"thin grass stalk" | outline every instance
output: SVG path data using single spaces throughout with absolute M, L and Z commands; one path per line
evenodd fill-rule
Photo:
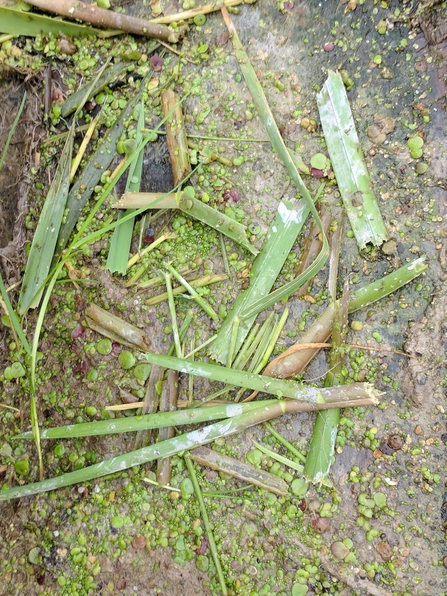
M 144 356 L 149 363 L 173 369 L 178 371 L 203 377 L 216 381 L 260 391 L 282 397 L 287 397 L 301 401 L 308 402 L 313 405 L 321 403 L 331 403 L 335 401 L 356 399 L 355 396 L 376 399 L 381 393 L 375 390 L 370 383 L 354 383 L 350 385 L 330 388 L 318 388 L 304 385 L 294 381 L 273 378 L 202 362 L 193 362 L 186 360 L 153 353 L 145 353 Z
M 250 372 L 256 372 L 262 359 L 268 348 L 273 337 L 274 332 L 277 321 L 277 317 L 274 312 L 270 313 L 265 322 L 265 331 L 262 338 L 257 347 L 254 353 L 249 366 L 245 368 Z
M 296 457 L 303 463 L 306 463 L 306 458 L 300 451 L 296 449 L 296 447 L 284 438 L 269 422 L 265 422 L 264 425 L 268 430 L 271 435 L 273 436 Z
M 100 436 L 164 428 L 174 426 L 182 426 L 214 421 L 226 418 L 231 418 L 238 415 L 255 410 L 261 405 L 268 406 L 277 403 L 276 399 L 263 400 L 265 401 L 245 404 L 225 404 L 203 408 L 191 408 L 169 412 L 151 413 L 133 417 L 96 421 L 43 429 L 41 431 L 41 439 L 69 439 L 83 437 Z M 17 439 L 32 439 L 32 432 L 28 431 L 13 438 Z M 159 374 L 156 383 L 160 380 Z
M 281 333 L 287 320 L 289 313 L 289 309 L 285 308 L 282 314 L 280 320 L 276 324 L 273 330 L 273 332 L 268 345 L 261 360 L 254 370 L 255 373 L 260 373 L 267 363 L 275 347 Z
M 183 358 L 182 349 L 180 343 L 179 332 L 177 323 L 177 319 L 174 301 L 171 279 L 171 275 L 165 273 L 165 281 L 167 290 L 169 310 L 170 312 L 172 329 L 174 341 L 175 350 L 177 358 Z
M 146 420 L 145 415 L 150 415 L 154 416 L 159 406 L 161 392 L 159 391 L 159 387 L 162 382 L 165 372 L 165 368 L 158 366 L 152 366 L 149 378 L 147 382 L 146 390 L 144 400 L 141 405 L 142 418 Z M 157 428 L 150 426 L 142 426 L 136 429 L 138 431 L 135 439 L 134 446 L 136 449 L 142 447 L 151 441 L 151 433 L 147 432 L 152 428 Z
M 266 455 L 287 466 L 295 470 L 300 473 L 302 473 L 304 469 L 304 466 L 293 461 L 286 457 L 281 455 L 261 444 L 253 440 L 253 445 L 259 450 Z
M 227 279 L 226 275 L 207 274 L 199 278 L 190 281 L 189 284 L 193 289 L 197 288 L 204 287 L 211 284 L 218 283 Z M 154 305 L 164 301 L 167 299 L 167 293 L 165 292 L 160 294 L 145 301 L 145 305 Z M 185 287 L 181 286 L 173 288 L 173 295 L 176 296 L 183 294 L 188 291 Z
M 171 264 L 167 264 L 166 267 L 168 270 L 184 288 L 188 291 L 191 296 L 204 311 L 215 321 L 219 321 L 219 317 L 209 303 L 201 296 L 195 291 L 194 287 L 185 280 L 181 275 Z
M 136 254 L 127 261 L 127 269 L 131 268 L 134 265 L 144 256 L 159 246 L 163 242 L 166 240 L 173 239 L 177 238 L 177 234 L 168 232 L 160 236 L 144 249 Z M 126 283 L 126 287 L 135 284 L 144 272 L 145 272 L 146 268 L 142 266 L 141 273 L 133 275 L 131 279 L 132 284 L 130 280 Z M 135 210 L 128 210 L 128 212 L 132 212 Z M 164 277 L 159 278 L 163 281 Z
M 141 289 L 147 289 L 154 286 L 161 285 L 164 281 L 164 277 L 161 272 L 159 275 L 137 284 L 137 287 Z M 194 271 L 197 267 L 195 266 L 192 268 L 185 264 L 178 267 L 179 273 L 184 276 Z
M 304 472 L 306 479 L 314 483 L 320 483 L 328 477 L 333 457 L 341 410 L 335 407 L 332 411 L 318 412 L 314 426 L 313 432 L 308 451 Z M 335 306 L 334 322 L 332 333 L 332 346 L 329 364 L 330 368 L 325 380 L 325 387 L 332 386 L 344 383 L 341 373 L 344 362 L 344 352 L 348 323 L 348 307 L 349 297 L 348 288 L 346 282 L 342 299 Z
M 331 335 L 334 312 L 334 305 L 332 302 L 296 344 L 270 363 L 263 373 L 268 374 L 281 378 L 291 377 L 302 372 L 315 355 L 319 352 L 320 348 L 309 348 L 297 351 L 295 347 L 300 344 L 325 343 Z M 349 314 L 367 306 L 398 290 L 421 274 L 427 269 L 427 265 L 424 261 L 426 257 L 421 257 L 412 262 L 401 267 L 394 272 L 351 293 L 349 304 Z
M 226 437 L 282 415 L 300 411 L 305 404 L 295 401 L 286 401 L 280 400 L 269 406 L 264 406 L 263 402 L 259 402 L 259 407 L 229 419 L 175 437 L 166 441 L 145 447 L 132 452 L 123 454 L 90 466 L 49 479 L 17 487 L 9 488 L 0 491 L 0 501 L 6 501 L 17 498 L 34 495 L 79 483 L 83 483 L 127 469 L 138 465 L 142 465 L 163 457 L 171 456 L 198 446 L 210 443 L 219 438 Z M 372 401 L 369 397 L 366 401 L 371 405 Z
M 231 277 L 231 273 L 229 265 L 228 257 L 227 252 L 225 245 L 223 233 L 219 232 L 219 241 L 221 250 L 221 254 L 223 262 L 225 273 L 229 276 L 227 277 Z
M 329 245 L 318 214 L 313 201 L 285 145 L 277 126 L 263 90 L 229 15 L 224 5 L 221 10 L 224 21 L 230 34 L 237 60 L 260 117 L 272 142 L 273 147 L 286 168 L 288 173 L 298 189 L 306 205 L 322 233 L 322 249 L 311 265 L 300 275 L 282 289 L 284 293 L 281 297 L 287 296 L 294 292 L 304 283 L 316 275 L 322 268 L 329 255 Z M 270 306 L 274 297 L 276 302 L 281 299 L 276 297 L 282 293 L 278 292 L 270 296 L 267 302 Z M 243 316 L 250 317 L 256 308 L 251 304 L 251 308 Z M 261 306 L 262 310 L 268 306 Z M 283 289 L 287 286 L 287 291 Z
M 233 320 L 233 324 L 231 332 L 229 351 L 228 351 L 226 367 L 231 367 L 233 363 L 234 350 L 235 348 L 240 319 L 237 317 Z
M 247 338 L 244 342 L 235 359 L 232 367 L 243 370 L 245 367 L 249 359 L 246 355 L 248 350 L 253 342 L 257 339 L 259 334 L 259 330 L 261 326 L 259 323 L 256 323 L 251 329 L 249 334 Z
M 16 115 L 10 129 L 3 149 L 0 158 L 0 172 L 5 162 L 8 149 L 15 131 L 19 122 L 21 115 L 25 106 L 26 98 L 27 94 L 25 89 L 21 102 Z
M 188 453 L 184 458 L 188 472 L 192 482 L 199 506 L 199 507 L 204 524 L 206 534 L 219 581 L 222 593 L 225 596 L 228 594 L 225 580 L 220 562 L 220 560 L 217 549 L 207 511 L 199 483 L 194 469 L 194 465 L 191 460 Z

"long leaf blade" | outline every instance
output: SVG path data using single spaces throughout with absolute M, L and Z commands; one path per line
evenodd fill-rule
M 327 79 L 321 91 L 317 96 L 317 101 L 320 117 L 337 183 L 355 236 L 361 250 L 369 243 L 379 246 L 388 238 L 388 233 L 381 214 L 362 152 L 355 126 L 344 84 L 340 74 L 330 71 Z

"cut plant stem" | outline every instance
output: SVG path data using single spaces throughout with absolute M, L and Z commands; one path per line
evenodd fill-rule
M 179 375 L 177 371 L 170 370 L 168 373 L 167 378 L 164 382 L 160 402 L 160 412 L 169 412 L 177 409 L 178 389 L 178 377 Z M 170 483 L 171 479 L 171 457 L 166 457 L 168 458 L 159 459 L 157 463 L 157 481 L 161 484 L 165 485 Z M 175 431 L 174 427 L 165 427 L 159 430 L 159 441 L 163 441 L 171 438 L 175 436 Z
M 135 466 L 140 465 L 212 442 L 217 439 L 228 436 L 282 415 L 300 411 L 302 407 L 308 405 L 297 401 L 289 401 L 279 400 L 268 406 L 259 401 L 259 407 L 229 419 L 175 437 L 171 439 L 111 458 L 83 469 L 69 472 L 57 477 L 38 482 L 11 488 L 4 488 L 0 493 L 0 501 L 6 501 L 49 491 L 106 476 Z M 370 397 L 365 400 L 358 400 L 358 403 L 372 405 L 376 400 Z
M 189 283 L 192 288 L 197 288 L 220 282 L 228 278 L 226 275 L 207 274 L 199 278 L 190 281 Z M 167 293 L 165 292 L 149 299 L 145 301 L 145 304 L 150 305 L 154 305 L 166 300 L 167 298 Z M 187 291 L 183 286 L 179 286 L 173 289 L 173 295 L 175 296 L 183 294 Z
M 180 34 L 161 24 L 157 24 L 147 20 L 134 17 L 121 13 L 117 13 L 111 10 L 103 9 L 88 3 L 81 2 L 78 0 L 30 0 L 29 4 L 45 11 L 47 11 L 76 20 L 89 23 L 97 26 L 124 31 L 128 33 L 149 37 L 157 38 L 172 43 L 177 43 L 179 39 Z
M 249 483 L 268 491 L 281 496 L 286 496 L 288 493 L 288 486 L 286 482 L 277 476 L 254 467 L 254 466 L 241 460 L 219 453 L 207 447 L 201 446 L 190 451 L 190 458 L 200 464 L 229 475 L 243 482 Z
M 166 137 L 174 183 L 175 186 L 184 178 L 190 174 L 191 169 L 182 109 L 179 98 L 172 90 L 168 89 L 161 92 L 161 104 L 163 113 L 166 117 L 169 114 L 165 123 Z
M 92 303 L 85 309 L 85 314 L 95 323 L 106 331 L 112 332 L 114 336 L 123 339 L 127 342 L 145 352 L 149 351 L 150 341 L 142 331 L 133 325 L 114 315 L 108 311 Z
M 169 310 L 170 312 L 172 329 L 176 354 L 177 358 L 183 358 L 182 349 L 180 344 L 179 333 L 177 323 L 177 318 L 175 308 L 173 292 L 172 290 L 171 277 L 169 274 L 165 273 L 165 282 L 167 290 Z
M 234 350 L 236 343 L 238 329 L 240 321 L 238 317 L 233 320 L 233 324 L 231 332 L 230 343 L 229 349 L 228 353 L 226 366 L 229 368 L 232 366 L 233 362 Z
M 424 261 L 426 257 L 421 257 L 403 266 L 394 272 L 351 293 L 349 304 L 349 313 L 368 306 L 376 301 L 401 288 L 421 274 L 427 269 L 427 265 Z M 320 348 L 312 348 L 296 351 L 296 347 L 292 346 L 268 365 L 263 373 L 282 378 L 287 378 L 298 374 L 303 371 L 312 358 L 317 354 Z M 331 303 L 295 345 L 317 343 L 326 343 L 331 334 L 334 314 L 334 303 Z
M 145 207 L 148 209 L 178 209 L 205 224 L 215 229 L 249 250 L 252 254 L 257 255 L 259 251 L 249 241 L 246 235 L 246 227 L 213 208 L 198 200 L 193 195 L 194 190 L 190 186 L 191 192 L 170 193 L 166 194 L 158 193 L 127 193 L 112 207 L 117 209 L 130 208 L 138 208 Z
M 330 71 L 321 91 L 317 95 L 317 102 L 321 121 L 332 165 L 347 214 L 360 250 L 368 244 L 379 246 L 388 238 L 388 233 L 381 214 L 377 199 L 373 191 L 374 186 L 370 178 L 362 152 L 345 87 L 340 73 Z
M 167 264 L 166 267 L 168 270 L 183 287 L 188 291 L 191 296 L 204 311 L 215 321 L 219 321 L 219 317 L 217 314 L 205 299 L 196 292 L 193 286 L 186 281 L 181 275 L 171 264 Z
M 333 409 L 330 411 L 318 412 L 315 422 L 313 432 L 308 451 L 304 472 L 306 479 L 314 483 L 320 483 L 328 477 L 333 457 L 340 415 L 340 409 Z M 330 367 L 325 380 L 325 387 L 343 384 L 343 377 L 341 373 L 344 363 L 345 340 L 348 327 L 348 310 L 349 294 L 346 282 L 342 299 L 335 304 L 334 320 L 332 334 L 332 347 L 330 357 Z
M 144 256 L 156 248 L 166 240 L 173 239 L 177 238 L 177 234 L 172 232 L 168 232 L 160 236 L 144 249 L 136 254 L 128 260 L 127 264 L 127 268 L 131 267 L 135 264 Z M 127 286 L 134 285 L 141 275 L 131 283 L 127 282 Z M 131 278 L 134 279 L 135 275 Z
M 381 394 L 370 383 L 354 383 L 348 386 L 329 388 L 318 388 L 304 385 L 294 381 L 272 378 L 220 366 L 201 362 L 193 362 L 160 354 L 146 353 L 144 356 L 149 363 L 173 369 L 181 372 L 195 375 L 213 380 L 275 395 L 279 397 L 287 397 L 309 403 L 310 409 L 319 404 L 330 404 L 334 402 L 350 401 L 359 398 L 368 398 L 378 402 L 378 398 Z
M 184 458 L 195 492 L 204 524 L 206 534 L 214 563 L 219 580 L 221 591 L 224 596 L 228 594 L 224 576 L 220 562 L 220 560 L 214 538 L 205 504 L 198 480 L 194 468 L 194 466 L 188 454 Z

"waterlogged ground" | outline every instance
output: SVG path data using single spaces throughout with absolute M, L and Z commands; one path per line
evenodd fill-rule
M 249 486 L 244 492 L 227 492 L 245 486 L 210 469 L 196 466 L 229 593 L 244 595 L 358 595 L 433 596 L 447 593 L 445 526 L 447 511 L 443 460 L 447 443 L 445 389 L 447 243 L 444 222 L 447 200 L 446 120 L 447 26 L 445 2 L 419 11 L 417 2 L 277 2 L 262 0 L 242 7 L 233 20 L 264 89 L 286 144 L 297 151 L 305 162 L 325 147 L 315 100 L 329 69 L 343 71 L 356 125 L 390 238 L 383 248 L 360 253 L 345 221 L 339 278 L 357 288 L 424 254 L 430 267 L 420 279 L 368 309 L 352 314 L 348 343 L 378 350 L 351 349 L 346 362 L 346 380 L 370 380 L 384 393 L 381 406 L 343 412 L 332 471 L 333 488 L 317 487 L 282 498 Z M 166 594 L 221 594 L 198 505 L 188 486 L 184 459 L 174 456 L 171 485 L 183 492 L 162 491 L 145 482 L 151 467 L 142 466 L 97 481 L 1 505 L 0 594 Z M 154 307 L 144 303 L 156 291 L 125 288 L 125 280 L 104 271 L 110 236 L 106 236 L 72 259 L 78 282 L 57 284 L 45 318 L 38 371 L 39 419 L 42 427 L 102 419 L 107 405 L 144 396 L 148 370 L 140 353 L 118 361 L 117 349 L 108 354 L 99 335 L 83 326 L 85 306 L 92 300 L 145 330 L 155 351 L 165 352 L 172 340 L 167 302 Z M 235 60 L 220 14 L 208 17 L 204 26 L 191 25 L 181 47 L 188 59 L 174 87 L 181 96 L 200 77 L 199 87 L 184 102 L 187 129 L 191 134 L 249 140 L 224 141 L 196 139 L 199 160 L 215 152 L 229 162 L 209 161 L 192 180 L 199 197 L 247 224 L 253 241 L 259 248 L 280 200 L 297 194 L 268 143 L 250 141 L 267 138 Z M 0 57 L 19 68 L 13 80 L 24 86 L 23 60 L 42 66 L 52 63 L 68 96 L 84 75 L 111 53 L 145 52 L 144 42 L 118 39 L 91 45 L 78 43 L 73 56 L 56 57 L 50 45 L 19 39 L 1 47 Z M 29 400 L 25 378 L 9 380 L 3 374 L 1 404 L 18 410 L 1 407 L 0 470 L 5 488 L 37 479 L 37 457 L 31 442 L 14 441 L 13 436 L 29 428 Z M 162 246 L 147 263 L 150 278 L 167 255 L 176 265 L 196 263 L 201 271 L 224 272 L 217 234 L 176 213 L 153 222 L 154 234 L 176 229 L 178 238 Z M 19 211 L 12 245 L 1 261 L 10 285 L 19 279 L 19 265 L 25 261 L 22 237 L 31 238 L 60 146 L 54 143 L 41 150 L 40 166 L 24 151 L 29 206 Z M 47 478 L 133 450 L 133 435 L 45 442 L 44 456 Z M 240 459 L 260 460 L 260 467 L 293 482 L 297 473 L 252 449 L 254 439 L 290 457 L 265 427 L 258 427 L 212 445 L 217 450 Z M 320 274 L 305 298 L 290 298 L 291 315 L 276 348 L 278 353 L 293 343 L 327 305 L 327 267 Z M 231 279 L 211 289 L 206 297 L 223 317 L 244 283 L 253 257 L 228 241 Z M 144 190 L 168 191 L 172 186 L 163 136 L 146 151 Z M 307 413 L 279 418 L 272 426 L 305 454 L 315 416 Z M 198 308 L 188 336 L 198 345 L 218 327 Z M 6 328 L 1 328 L 2 368 L 24 358 Z M 307 369 L 304 379 L 320 382 L 328 367 L 323 353 Z M 302 234 L 283 269 L 281 281 L 291 279 L 299 258 Z M 160 119 L 157 96 L 147 99 L 147 127 L 155 126 Z M 421 157 L 413 159 L 406 141 L 417 133 L 424 141 Z M 166 81 L 178 58 L 167 51 L 159 83 Z M 45 138 L 66 130 L 53 112 L 54 130 L 34 129 Z M 42 97 L 41 73 L 27 84 L 32 97 Z M 210 394 L 210 384 L 194 380 L 195 399 Z M 114 217 L 108 207 L 93 222 L 95 230 Z M 113 92 L 117 101 L 132 95 L 132 83 Z M 36 319 L 31 315 L 23 322 L 31 340 Z M 191 303 L 177 302 L 178 314 L 182 320 Z M 307 176 L 305 182 L 314 193 L 320 181 Z M 329 187 L 327 198 L 338 199 L 336 187 Z M 145 61 L 141 60 L 134 66 L 145 75 Z M 189 380 L 180 377 L 183 396 Z M 147 17 L 147 6 L 137 10 Z

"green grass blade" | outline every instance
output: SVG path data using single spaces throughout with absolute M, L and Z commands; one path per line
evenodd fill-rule
M 220 328 L 216 339 L 209 351 L 210 356 L 215 360 L 223 363 L 227 363 L 229 344 L 228 339 L 231 335 L 234 318 L 240 318 L 237 340 L 234 348 L 235 354 L 239 351 L 256 317 L 256 314 L 242 319 L 242 314 L 256 301 L 265 297 L 271 289 L 309 213 L 309 209 L 303 203 L 294 200 L 289 202 L 280 202 L 275 219 L 269 230 L 265 241 L 260 253 L 254 262 L 248 289 L 239 293 L 230 312 Z
M 66 245 L 70 235 L 74 228 L 81 212 L 91 195 L 95 186 L 97 186 L 104 171 L 107 170 L 116 154 L 116 143 L 125 128 L 125 123 L 140 100 L 145 88 L 145 79 L 141 83 L 140 89 L 130 101 L 118 117 L 113 126 L 109 129 L 103 141 L 92 155 L 81 175 L 70 190 L 67 200 L 67 212 L 60 230 L 57 245 L 56 254 L 59 254 Z
M 18 309 L 20 314 L 26 313 L 28 309 L 36 307 L 40 300 L 43 287 L 49 273 L 55 250 L 68 195 L 70 171 L 74 134 L 74 122 L 63 149 L 54 178 L 48 192 L 33 239 L 25 270 L 18 302 Z
M 240 68 L 267 133 L 276 152 L 286 168 L 288 173 L 298 189 L 307 207 L 314 218 L 322 235 L 322 249 L 311 265 L 295 281 L 295 285 L 290 285 L 280 298 L 276 297 L 275 301 L 289 295 L 309 279 L 315 276 L 322 268 L 329 255 L 329 245 L 318 214 L 313 201 L 281 136 L 261 85 L 246 53 L 241 43 L 236 30 L 225 7 L 221 8 L 223 18 L 230 34 L 238 64 Z M 244 313 L 245 316 L 251 316 L 248 313 Z M 260 310 L 268 306 L 261 306 Z
M 322 125 L 332 165 L 347 214 L 353 231 L 360 249 L 371 243 L 377 246 L 382 244 L 389 236 L 380 212 L 376 196 L 373 191 L 373 187 L 362 152 L 346 92 L 340 73 L 329 71 L 327 80 L 317 97 L 317 101 Z
M 107 270 L 125 275 L 127 271 L 127 266 L 131 243 L 134 225 L 134 219 L 129 219 L 124 223 L 116 227 L 113 233 L 109 250 L 106 266 Z M 140 188 L 144 156 L 143 146 L 138 156 L 132 163 L 129 169 L 126 186 L 125 190 L 138 192 Z M 141 131 L 144 126 L 144 100 L 140 105 L 140 111 L 135 139 L 138 145 L 141 145 L 142 135 Z M 135 211 L 128 210 L 123 214 L 119 214 L 119 219 Z
M 270 457 L 299 472 L 302 473 L 304 469 L 304 466 L 293 461 L 288 458 L 269 449 L 263 445 L 253 440 L 253 445 L 259 450 Z
M 104 71 L 102 75 L 98 78 L 94 86 L 90 92 L 90 96 L 95 96 L 107 86 L 111 82 L 118 78 L 129 66 L 121 62 L 117 62 L 116 64 L 112 65 Z M 91 83 L 87 83 L 69 96 L 61 105 L 61 116 L 65 118 L 75 111 L 81 102 L 88 88 Z
M 51 34 L 58 36 L 63 35 L 69 38 L 73 37 L 98 35 L 102 32 L 94 28 L 78 24 L 70 23 L 58 19 L 19 10 L 9 7 L 2 7 L 0 9 L 0 24 L 2 32 L 18 36 L 28 36 L 32 37 Z

